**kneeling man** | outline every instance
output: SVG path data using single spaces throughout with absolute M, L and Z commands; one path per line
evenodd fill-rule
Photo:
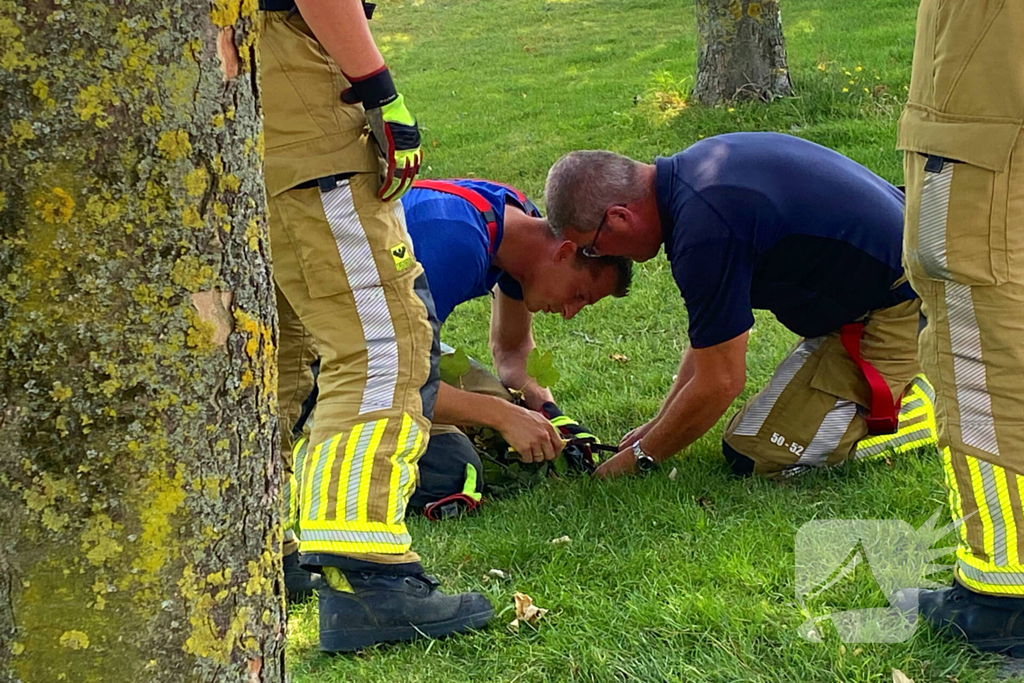
M 559 160 L 549 173 L 545 192 L 551 226 L 593 255 L 621 255 L 643 262 L 655 256 L 662 244 L 688 311 L 690 347 L 685 353 L 677 377 L 658 415 L 623 438 L 619 453 L 600 467 L 597 474 L 607 476 L 649 469 L 706 434 L 745 388 L 745 358 L 754 309 L 769 309 L 783 325 L 803 338 L 778 367 L 770 382 L 727 423 L 722 451 L 736 473 L 776 477 L 888 451 L 900 452 L 936 441 L 931 390 L 922 377 L 916 356 L 921 302 L 905 278 L 901 261 L 904 198 L 899 190 L 862 166 L 833 151 L 795 137 L 770 133 L 736 133 L 709 138 L 651 166 L 605 151 L 572 152 Z

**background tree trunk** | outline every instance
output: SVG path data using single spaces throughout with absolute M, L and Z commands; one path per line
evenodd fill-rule
M 0 516 L 0 680 L 89 682 L 281 682 L 284 616 L 280 568 L 279 460 L 276 455 L 274 311 L 261 172 L 262 140 L 255 68 L 256 4 L 255 0 L 75 0 L 0 0 Z
M 790 82 L 778 0 L 695 0 L 698 32 L 698 64 L 696 82 L 691 96 L 699 103 L 711 106 L 734 100 L 760 99 L 766 101 L 793 94 Z

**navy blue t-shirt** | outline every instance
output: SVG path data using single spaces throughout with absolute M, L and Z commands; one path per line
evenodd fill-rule
M 438 319 L 442 324 L 456 306 L 473 298 L 488 294 L 497 283 L 505 295 L 521 301 L 523 295 L 519 283 L 491 264 L 503 236 L 504 209 L 507 202 L 526 210 L 518 200 L 514 191 L 502 185 L 480 180 L 454 180 L 449 181 L 472 189 L 488 200 L 494 210 L 497 226 L 495 242 L 491 245 L 486 222 L 481 212 L 466 200 L 452 194 L 423 188 L 412 188 L 401 199 L 416 258 L 423 266 L 435 305 Z
M 815 337 L 827 334 L 875 309 L 892 305 L 915 296 L 907 284 L 891 290 L 903 274 L 901 262 L 904 198 L 900 190 L 857 163 L 829 149 L 795 137 L 772 133 L 733 133 L 706 139 L 671 157 L 656 159 L 656 192 L 666 252 L 689 314 L 689 338 L 695 349 L 729 341 L 754 325 L 753 309 L 769 309 L 784 326 L 803 337 Z

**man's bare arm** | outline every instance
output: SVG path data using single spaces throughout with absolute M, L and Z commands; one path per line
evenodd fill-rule
M 497 374 L 504 386 L 523 391 L 526 406 L 532 410 L 539 410 L 544 402 L 554 401 L 551 392 L 547 389 L 539 386 L 527 373 L 527 357 L 535 346 L 532 334 L 532 315 L 523 302 L 515 300 L 507 296 L 498 289 L 492 304 L 490 332 L 490 346 Z
M 295 0 L 303 19 L 313 32 L 317 39 L 339 66 L 344 73 L 351 76 L 360 77 L 373 73 L 384 67 L 384 60 L 375 43 L 365 16 L 361 0 Z

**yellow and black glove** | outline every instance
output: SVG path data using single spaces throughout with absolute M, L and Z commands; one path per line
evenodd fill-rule
M 401 197 L 411 186 L 421 166 L 423 157 L 421 138 L 416 120 L 406 106 L 403 96 L 397 92 L 388 69 L 384 66 L 374 73 L 360 77 L 346 76 L 352 86 L 341 94 L 342 100 L 348 104 L 363 103 L 368 124 L 383 158 L 382 167 L 382 185 L 378 195 L 382 201 L 392 201 Z

